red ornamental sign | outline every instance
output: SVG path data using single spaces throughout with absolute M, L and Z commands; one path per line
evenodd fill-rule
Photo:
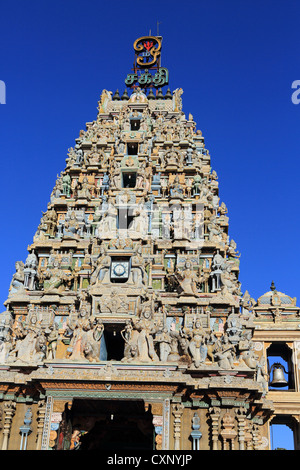
M 146 41 L 148 42 L 143 43 L 145 49 L 149 52 L 153 46 L 153 42 Z
M 161 44 L 161 39 L 154 36 L 147 36 L 139 38 L 135 41 L 133 46 L 137 57 L 136 62 L 137 66 L 142 68 L 146 68 L 154 66 L 158 66 L 158 62 L 161 52 L 162 42 Z

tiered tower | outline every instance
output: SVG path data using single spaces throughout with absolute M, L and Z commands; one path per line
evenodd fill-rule
M 268 420 L 273 411 L 272 403 L 266 399 L 267 386 L 265 356 L 254 340 L 253 301 L 247 294 L 242 297 L 239 279 L 239 255 L 234 240 L 229 237 L 227 207 L 220 199 L 218 177 L 211 165 L 209 152 L 192 116 L 185 116 L 182 107 L 182 89 L 161 91 L 168 83 L 168 70 L 160 65 L 161 37 L 144 37 L 134 42 L 135 56 L 134 70 L 126 77 L 127 88 L 122 96 L 103 90 L 99 101 L 97 119 L 88 123 L 68 152 L 65 168 L 58 177 L 47 208 L 35 234 L 25 263 L 17 262 L 1 324 L 0 383 L 3 423 L 2 449 L 19 448 L 21 429 L 22 445 L 32 449 L 73 449 L 80 441 L 81 448 L 96 449 L 236 449 L 265 449 L 269 448 Z

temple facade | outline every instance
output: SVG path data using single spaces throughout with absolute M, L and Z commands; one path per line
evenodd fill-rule
M 235 242 L 230 236 L 227 206 L 220 198 L 218 176 L 212 167 L 210 153 L 192 115 L 184 115 L 181 88 L 171 91 L 168 87 L 168 70 L 160 66 L 161 37 L 143 37 L 134 42 L 135 59 L 134 68 L 126 77 L 124 94 L 102 90 L 95 120 L 87 123 L 68 152 L 65 169 L 59 175 L 24 261 L 18 261 L 1 318 L 0 383 L 0 449 L 5 450 L 86 450 L 267 450 L 271 448 L 270 423 L 286 423 L 294 432 L 295 448 L 299 449 L 299 355 L 300 349 L 299 310 L 294 299 L 277 291 L 275 285 L 257 300 L 241 290 L 239 279 L 239 253 Z

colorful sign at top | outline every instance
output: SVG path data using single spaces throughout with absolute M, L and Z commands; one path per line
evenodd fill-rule
M 128 74 L 125 80 L 126 86 L 131 87 L 139 86 L 145 88 L 154 87 L 158 88 L 168 84 L 168 78 L 169 76 L 167 68 L 160 67 L 160 63 L 162 43 L 162 38 L 154 36 L 143 36 L 136 40 L 133 45 L 135 53 L 135 58 L 133 72 Z
M 159 68 L 162 43 L 161 38 L 153 36 L 145 36 L 136 40 L 133 45 L 135 51 L 136 57 L 136 65 L 142 68 L 156 67 Z

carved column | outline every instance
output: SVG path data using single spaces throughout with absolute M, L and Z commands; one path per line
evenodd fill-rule
M 246 416 L 246 409 L 242 407 L 240 407 L 240 408 L 236 410 L 236 415 L 238 423 L 238 431 L 239 449 L 241 450 L 245 450 L 245 436 Z
M 45 411 L 44 425 L 43 430 L 42 439 L 41 450 L 47 450 L 49 445 L 49 437 L 51 422 L 51 417 L 53 404 L 52 403 L 53 400 L 51 396 L 48 396 Z
M 192 430 L 191 435 L 193 442 L 193 450 L 200 450 L 200 440 L 202 436 L 202 434 L 200 431 L 200 419 L 197 413 L 195 412 L 192 419 Z
M 234 450 L 234 441 L 236 437 L 237 433 L 235 429 L 235 426 L 234 419 L 229 410 L 227 410 L 227 411 L 223 417 L 222 424 L 223 424 L 223 428 L 220 433 L 223 439 L 223 450 Z M 228 448 L 227 445 L 227 441 L 228 443 Z
M 255 424 L 253 426 L 253 432 L 252 430 L 253 438 L 253 449 L 255 450 L 259 450 L 260 440 L 260 434 L 259 425 Z
M 37 437 L 36 450 L 40 450 L 41 449 L 42 439 L 44 424 L 46 409 L 46 405 L 45 401 L 41 401 L 38 403 L 37 422 Z
M 163 438 L 162 449 L 165 450 L 169 450 L 169 441 L 170 421 L 170 402 L 169 398 L 164 400 L 163 411 Z
M 172 412 L 174 416 L 174 450 L 180 450 L 180 446 L 181 428 L 181 420 L 184 408 L 184 404 L 177 404 L 173 406 Z
M 3 433 L 3 437 L 2 450 L 7 450 L 8 446 L 8 440 L 10 432 L 13 417 L 15 412 L 16 405 L 13 401 L 9 401 L 4 403 L 4 418 Z
M 219 427 L 220 412 L 220 408 L 213 407 L 209 409 L 211 421 L 211 428 L 212 446 L 212 450 L 218 450 Z
M 248 420 L 246 422 L 245 430 L 245 434 L 246 450 L 253 450 L 253 444 L 252 431 L 253 425 L 252 421 Z

